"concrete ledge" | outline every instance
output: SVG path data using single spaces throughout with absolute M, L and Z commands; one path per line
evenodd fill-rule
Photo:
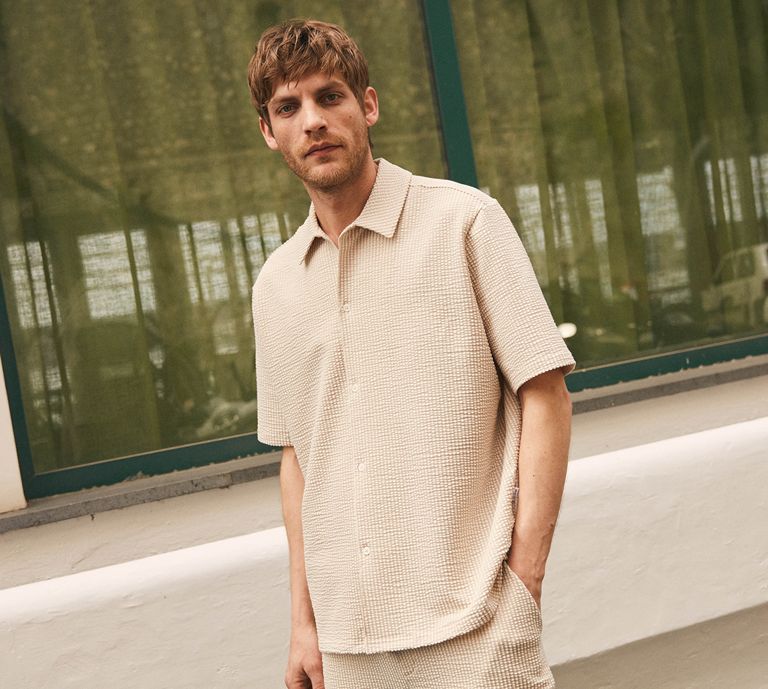
M 588 412 L 693 390 L 703 389 L 727 383 L 755 378 L 761 376 L 768 376 L 768 355 L 756 356 L 658 375 L 635 381 L 624 382 L 605 387 L 588 389 L 571 394 L 574 414 Z
M 549 558 L 543 593 L 545 614 L 550 626 L 544 631 L 552 662 L 558 664 L 768 602 L 768 492 L 768 416 L 571 461 L 563 497 L 563 503 Z
M 289 592 L 286 562 L 287 548 L 284 529 L 278 528 L 0 591 L 0 686 L 16 689 L 116 689 L 142 687 L 160 689 L 209 689 L 217 687 L 279 689 L 288 648 Z
M 639 641 L 583 659 L 552 668 L 558 687 L 573 689 L 635 689 L 639 687 L 657 689 L 766 689 L 766 660 L 768 656 L 768 603 L 739 612 Z
M 765 486 L 768 482 L 768 418 L 762 418 L 581 459 L 571 464 L 543 594 L 544 643 L 549 663 L 558 666 L 761 605 L 768 603 L 768 528 Z M 281 689 L 290 632 L 287 544 L 283 527 L 268 530 L 7 589 L 0 592 L 0 685 L 22 689 L 68 689 L 77 687 L 210 689 L 214 687 Z M 737 653 L 736 639 L 727 651 Z
M 0 514 L 0 534 L 17 529 L 26 528 L 157 500 L 165 499 L 216 488 L 226 488 L 240 483 L 279 475 L 280 463 L 280 452 L 273 452 L 247 458 L 122 482 L 113 486 L 94 488 L 31 501 L 26 508 L 12 512 Z

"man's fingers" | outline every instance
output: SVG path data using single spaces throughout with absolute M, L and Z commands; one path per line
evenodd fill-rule
M 314 660 L 305 666 L 305 670 L 311 681 L 312 689 L 325 689 L 324 678 L 323 673 L 322 662 L 320 659 Z
M 284 682 L 286 689 L 316 689 L 316 685 L 305 672 L 301 671 L 297 673 L 296 672 L 288 671 L 284 676 Z

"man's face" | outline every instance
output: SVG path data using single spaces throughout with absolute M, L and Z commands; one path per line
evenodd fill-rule
M 362 108 L 352 91 L 338 74 L 328 75 L 318 72 L 306 76 L 295 82 L 278 84 L 267 106 L 271 122 L 271 127 L 260 117 L 260 128 L 267 144 L 273 150 L 280 151 L 289 167 L 308 188 L 327 191 L 342 187 L 360 174 L 370 154 L 367 129 L 378 120 L 378 105 L 376 92 L 371 86 L 366 89 Z

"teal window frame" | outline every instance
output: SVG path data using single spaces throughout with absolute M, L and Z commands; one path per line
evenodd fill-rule
M 124 480 L 212 464 L 270 451 L 276 448 L 260 442 L 255 432 L 212 441 L 207 441 L 146 453 L 110 459 L 84 465 L 37 473 L 34 469 L 22 400 L 19 374 L 16 362 L 3 286 L 0 280 L 0 356 L 2 362 L 23 486 L 27 500 L 99 486 L 113 484 Z M 478 183 L 449 0 L 422 0 L 423 17 L 445 158 L 450 179 L 477 187 Z M 566 378 L 569 391 L 575 392 L 726 361 L 768 354 L 768 333 L 698 346 L 575 371 Z

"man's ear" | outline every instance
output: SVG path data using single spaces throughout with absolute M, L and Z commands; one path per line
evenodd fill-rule
M 366 88 L 363 100 L 363 110 L 368 127 L 372 126 L 378 121 L 379 115 L 378 97 L 374 88 L 370 86 Z
M 272 150 L 278 150 L 278 145 L 272 131 L 271 125 L 261 116 L 259 116 L 259 126 L 263 137 L 268 146 Z

